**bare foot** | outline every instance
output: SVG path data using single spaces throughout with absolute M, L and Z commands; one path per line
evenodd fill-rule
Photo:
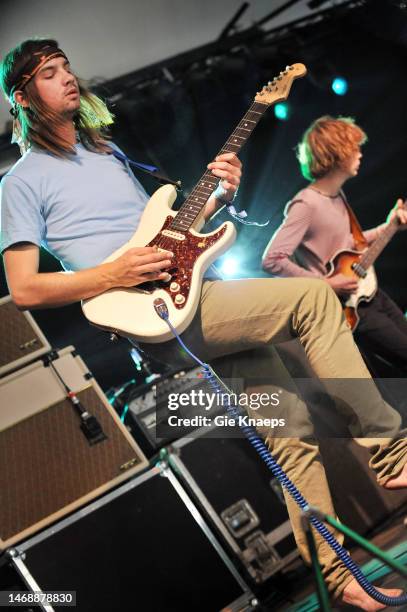
M 339 605 L 344 604 L 350 605 L 364 611 L 373 612 L 384 609 L 386 606 L 378 602 L 369 596 L 362 588 L 354 578 L 350 583 L 347 584 L 342 594 L 341 598 L 337 600 Z M 375 587 L 381 593 L 389 597 L 397 597 L 402 594 L 402 590 L 398 589 L 384 589 Z
M 407 487 L 407 464 L 406 464 L 400 474 L 394 477 L 389 479 L 383 486 L 384 488 L 389 489 L 399 489 Z

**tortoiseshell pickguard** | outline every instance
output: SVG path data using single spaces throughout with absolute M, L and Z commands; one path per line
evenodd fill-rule
M 174 267 L 168 270 L 171 275 L 171 280 L 166 283 L 161 281 L 153 283 L 144 284 L 146 289 L 148 284 L 152 290 L 156 288 L 164 289 L 171 299 L 174 305 L 178 309 L 182 309 L 186 304 L 189 296 L 194 265 L 200 255 L 217 242 L 225 233 L 227 227 L 222 227 L 215 233 L 209 236 L 195 236 L 189 231 L 182 231 L 176 230 L 177 234 L 182 234 L 185 238 L 181 240 L 162 235 L 162 231 L 169 229 L 170 224 L 175 220 L 172 216 L 168 216 L 165 221 L 160 232 L 157 235 L 147 246 L 157 246 L 161 249 L 165 249 L 174 252 Z M 176 303 L 175 298 L 179 293 L 185 297 L 185 301 L 181 304 Z M 175 292 L 170 290 L 171 283 L 178 283 L 179 289 Z

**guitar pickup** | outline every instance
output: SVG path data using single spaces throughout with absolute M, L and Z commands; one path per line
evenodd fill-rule
M 185 240 L 185 235 L 179 232 L 177 232 L 172 230 L 164 229 L 166 230 L 162 230 L 161 234 L 172 239 L 180 241 Z
M 364 278 L 367 276 L 367 272 L 364 267 L 359 264 L 355 262 L 351 265 L 352 269 L 359 277 Z

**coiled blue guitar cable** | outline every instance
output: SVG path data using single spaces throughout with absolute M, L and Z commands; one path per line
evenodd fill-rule
M 309 519 L 312 525 L 325 540 L 351 573 L 359 584 L 370 597 L 386 606 L 399 606 L 407 604 L 407 594 L 396 597 L 389 597 L 378 591 L 364 575 L 359 567 L 351 558 L 348 552 L 343 548 L 325 525 L 315 517 L 311 515 Z M 301 509 L 305 512 L 310 509 L 309 504 L 275 459 L 254 427 L 246 425 L 239 425 L 242 431 L 250 443 L 270 470 L 280 483 L 289 493 Z M 203 362 L 189 350 L 169 320 L 168 310 L 162 306 L 156 309 L 157 314 L 165 321 L 181 346 L 202 368 L 205 377 L 216 393 L 223 394 L 222 386 L 224 386 L 209 364 Z M 236 421 L 243 412 L 235 406 L 230 405 L 229 401 L 226 401 L 226 413 Z M 226 394 L 227 399 L 230 394 Z

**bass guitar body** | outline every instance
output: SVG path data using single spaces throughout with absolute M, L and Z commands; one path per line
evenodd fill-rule
M 338 274 L 342 274 L 354 278 L 358 279 L 358 287 L 356 292 L 352 294 L 342 302 L 345 316 L 350 327 L 354 331 L 359 323 L 358 306 L 361 301 L 365 301 L 369 302 L 374 296 L 377 291 L 377 278 L 373 265 L 365 269 L 359 264 L 364 252 L 353 250 L 345 250 L 335 254 L 328 264 L 328 277 Z

